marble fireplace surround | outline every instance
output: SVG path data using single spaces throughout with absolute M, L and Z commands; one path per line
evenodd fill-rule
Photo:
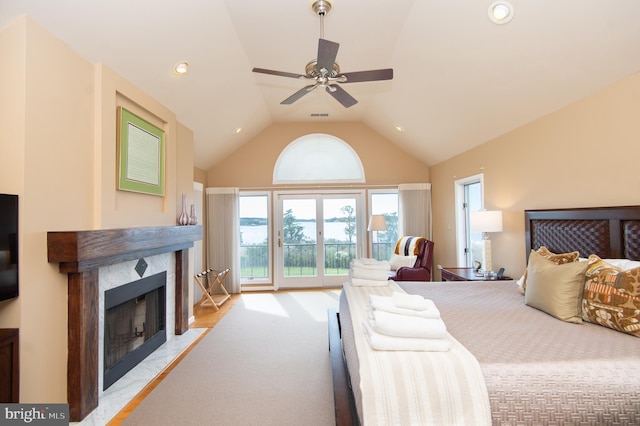
M 202 239 L 202 226 L 173 226 L 77 231 L 47 232 L 48 261 L 59 263 L 59 272 L 68 274 L 68 342 L 67 397 L 69 405 L 70 422 L 80 422 L 98 406 L 99 390 L 99 284 L 99 268 L 162 253 L 175 252 L 175 335 L 180 335 L 188 331 L 188 316 L 189 266 L 188 251 L 194 242 Z

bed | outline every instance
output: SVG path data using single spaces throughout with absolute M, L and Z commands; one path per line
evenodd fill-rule
M 589 322 L 578 324 L 560 320 L 540 310 L 526 305 L 515 281 L 489 282 L 409 282 L 397 283 L 406 293 L 423 295 L 436 303 L 449 332 L 475 356 L 484 377 L 490 406 L 491 424 L 640 424 L 640 341 L 638 337 Z M 622 259 L 640 260 L 640 207 L 596 208 L 525 211 L 526 253 L 545 247 L 554 253 L 579 252 L 582 258 L 594 253 L 603 259 Z M 337 425 L 361 424 L 363 395 L 369 391 L 360 389 L 359 362 L 354 342 L 354 329 L 351 319 L 351 308 L 343 291 L 338 312 L 329 312 L 329 340 L 332 364 Z

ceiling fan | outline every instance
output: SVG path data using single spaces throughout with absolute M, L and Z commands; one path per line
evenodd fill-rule
M 283 104 L 291 104 L 318 87 L 326 88 L 324 89 L 347 109 L 359 102 L 337 84 L 374 81 L 389 80 L 393 79 L 393 69 L 384 69 L 342 73 L 339 66 L 335 61 L 339 47 L 338 43 L 324 39 L 323 22 L 324 16 L 332 10 L 332 3 L 327 0 L 317 0 L 311 4 L 311 11 L 320 17 L 320 37 L 318 47 L 317 58 L 309 62 L 305 68 L 305 75 L 259 68 L 252 68 L 253 72 L 306 80 L 314 80 L 313 84 L 307 85 L 280 103 Z

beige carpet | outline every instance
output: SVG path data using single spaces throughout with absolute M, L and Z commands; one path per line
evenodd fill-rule
M 327 329 L 327 308 L 338 309 L 339 290 L 329 291 L 302 291 L 267 293 L 244 293 L 241 299 L 142 402 L 123 423 L 127 425 L 318 425 L 335 425 L 331 371 Z

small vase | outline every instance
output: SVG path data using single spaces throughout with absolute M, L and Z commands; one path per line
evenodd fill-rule
M 180 215 L 178 219 L 178 224 L 181 225 L 188 225 L 189 223 L 189 217 L 187 213 L 187 194 L 182 194 L 182 210 Z
M 189 225 L 195 225 L 199 222 L 198 221 L 196 214 L 196 208 L 194 204 L 191 204 L 191 213 L 189 217 Z

